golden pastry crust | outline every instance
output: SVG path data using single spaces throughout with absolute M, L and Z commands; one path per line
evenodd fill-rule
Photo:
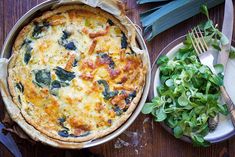
M 115 18 L 111 15 L 97 8 L 93 8 L 85 5 L 69 5 L 44 13 L 42 16 L 35 19 L 21 30 L 17 38 L 13 47 L 13 54 L 9 66 L 9 73 L 8 82 L 11 94 L 15 103 L 20 109 L 21 113 L 27 122 L 46 135 L 57 140 L 68 142 L 83 142 L 102 137 L 110 133 L 122 125 L 129 117 L 134 110 L 141 97 L 144 85 L 146 72 L 146 67 L 143 63 L 140 55 L 136 53 L 132 50 L 131 43 L 136 45 L 135 36 L 135 31 L 128 29 Z

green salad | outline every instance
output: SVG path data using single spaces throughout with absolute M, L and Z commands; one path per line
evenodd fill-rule
M 210 144 L 203 138 L 209 133 L 208 121 L 210 117 L 215 117 L 219 113 L 227 115 L 228 111 L 226 105 L 221 103 L 220 98 L 220 90 L 219 86 L 223 85 L 223 77 L 221 73 L 223 71 L 223 67 L 217 65 L 218 75 L 213 74 L 207 66 L 201 64 L 199 60 L 188 36 L 187 36 L 184 42 L 184 46 L 177 51 L 175 57 L 171 59 L 164 55 L 159 58 L 157 62 L 160 72 L 160 83 L 157 87 L 158 97 L 153 98 L 151 102 L 145 104 L 142 110 L 142 114 L 152 114 L 156 122 L 163 122 L 172 129 L 175 137 L 180 138 L 185 135 L 191 138 L 194 145 L 201 146 L 207 146 Z M 226 42 L 226 38 L 224 38 L 222 33 L 214 26 L 212 21 L 208 19 L 209 20 L 199 25 L 207 39 L 207 43 L 217 49 L 222 42 Z M 202 12 L 208 16 L 208 12 L 205 5 Z

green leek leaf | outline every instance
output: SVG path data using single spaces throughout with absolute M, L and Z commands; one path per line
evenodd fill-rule
M 137 0 L 137 4 L 142 4 L 155 2 L 159 2 L 170 1 L 168 0 Z
M 155 11 L 161 8 L 163 6 L 159 6 L 155 7 L 146 11 L 145 11 L 140 14 L 140 18 L 144 18 Z
M 178 0 L 176 1 L 172 1 L 164 5 L 160 8 L 156 10 L 148 15 L 142 16 L 140 20 L 141 20 L 142 25 L 144 28 L 144 35 L 148 42 L 149 41 L 158 34 L 181 22 L 199 13 L 200 13 L 200 8 L 203 4 L 207 4 L 208 8 L 211 8 L 225 1 L 223 0 L 186 0 L 188 1 L 182 0 Z M 203 9 L 206 15 L 205 9 Z

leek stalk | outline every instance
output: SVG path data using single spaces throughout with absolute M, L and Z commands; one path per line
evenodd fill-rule
M 147 41 L 149 41 L 154 37 L 160 33 L 181 22 L 199 13 L 200 13 L 200 7 L 204 4 L 206 4 L 208 8 L 211 8 L 225 1 L 223 0 L 174 0 L 162 6 L 161 5 L 159 9 L 154 9 L 156 10 L 148 13 L 150 14 L 144 13 L 146 14 L 141 14 L 141 21 L 142 25 L 144 28 L 144 35 Z

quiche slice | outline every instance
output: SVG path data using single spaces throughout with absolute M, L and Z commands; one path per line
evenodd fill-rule
M 133 51 L 130 42 L 134 37 L 125 25 L 111 15 L 97 8 L 93 8 L 85 5 L 70 5 L 61 7 L 45 13 L 41 16 L 35 19 L 22 29 L 17 38 L 14 44 L 12 58 L 9 65 L 9 71 L 8 82 L 11 94 L 15 103 L 19 108 L 23 116 L 27 122 L 41 132 L 54 139 L 71 142 L 81 142 L 103 137 L 116 129 L 125 122 L 134 110 L 141 96 L 145 81 L 146 67 L 143 63 L 141 55 Z

